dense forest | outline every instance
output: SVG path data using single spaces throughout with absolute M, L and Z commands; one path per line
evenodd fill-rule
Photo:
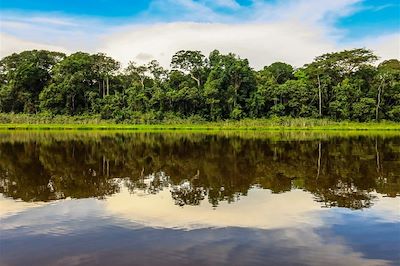
M 366 121 L 387 120 L 400 121 L 400 61 L 396 59 L 387 60 L 377 64 L 378 57 L 371 51 L 366 49 L 354 49 L 326 54 L 316 57 L 314 61 L 299 68 L 280 62 L 276 62 L 257 71 L 250 66 L 249 61 L 234 54 L 223 54 L 215 50 L 207 57 L 198 51 L 179 51 L 172 57 L 170 69 L 165 69 L 155 59 L 144 66 L 131 62 L 124 69 L 116 60 L 101 53 L 93 54 L 78 52 L 67 56 L 63 53 L 41 50 L 26 51 L 5 57 L 0 62 L 0 113 L 22 113 L 52 115 L 95 115 L 118 122 L 151 121 L 161 121 L 174 118 L 190 118 L 196 121 L 215 121 L 229 119 L 264 118 L 280 116 L 297 117 L 327 118 L 339 121 L 343 120 Z

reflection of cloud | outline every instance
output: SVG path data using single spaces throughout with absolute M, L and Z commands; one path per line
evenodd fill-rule
M 391 197 L 385 197 L 378 193 L 374 193 L 377 198 L 375 202 L 373 207 L 359 211 L 359 215 L 367 217 L 370 219 L 376 219 L 383 222 L 395 222 L 400 223 L 400 197 L 393 198 Z
M 78 200 L 74 201 L 60 201 L 53 205 L 45 206 L 39 213 L 37 208 L 16 216 L 13 222 L 24 226 L 14 227 L 5 234 L 7 243 L 4 247 L 4 259 L 8 259 L 11 254 L 16 252 L 14 243 L 20 243 L 21 239 L 28 243 L 32 243 L 40 239 L 36 245 L 27 245 L 22 247 L 25 257 L 18 260 L 23 260 L 32 255 L 49 265 L 80 263 L 93 264 L 100 259 L 105 265 L 110 264 L 110 260 L 116 265 L 128 265 L 134 257 L 137 265 L 154 265 L 201 264 L 214 265 L 218 264 L 231 265 L 345 265 L 387 265 L 386 261 L 377 259 L 369 254 L 354 250 L 344 237 L 333 235 L 329 230 L 320 235 L 321 227 L 304 226 L 265 230 L 261 229 L 232 227 L 228 228 L 210 228 L 194 230 L 148 229 L 150 228 L 120 226 L 122 217 L 114 213 L 115 219 L 103 220 L 105 214 L 97 211 L 105 206 L 100 205 L 96 207 L 87 201 Z M 27 226 L 35 229 L 35 234 L 25 231 Z M 67 253 L 60 252 L 60 247 L 67 249 Z M 6 252 L 14 246 L 13 252 Z M 276 209 L 283 207 L 277 204 Z M 37 235 L 48 235 L 43 238 Z M 64 256 L 53 256 L 60 253 Z M 270 221 L 275 218 L 271 214 Z M 246 212 L 241 214 L 246 217 Z M 295 201 L 296 197 L 290 199 Z M 18 263 L 23 265 L 27 263 Z
M 32 203 L 26 202 L 19 200 L 18 201 L 10 198 L 5 198 L 1 193 L 0 195 L 0 218 L 2 219 L 9 216 L 15 215 L 21 212 L 28 210 L 32 208 L 39 207 L 44 205 L 47 203 Z
M 355 251 L 348 245 L 344 239 L 328 234 L 323 237 L 310 228 L 304 228 L 300 229 L 285 229 L 276 231 L 274 235 L 259 233 L 259 239 L 255 240 L 260 243 L 261 248 L 256 246 L 251 249 L 249 248 L 241 250 L 234 249 L 229 252 L 239 253 L 237 256 L 240 261 L 240 257 L 246 258 L 255 253 L 255 249 L 261 252 L 269 250 L 276 254 L 270 256 L 279 256 L 279 261 L 275 259 L 275 263 L 286 265 L 335 265 L 389 265 L 388 261 L 377 259 L 371 259 L 365 258 L 365 254 Z
M 398 198 L 381 198 L 371 209 L 360 211 L 351 211 L 346 209 L 346 216 L 338 215 L 337 211 L 342 209 L 322 209 L 309 192 L 294 190 L 280 194 L 272 194 L 269 190 L 251 189 L 246 196 L 231 204 L 223 202 L 215 209 L 205 200 L 198 206 L 188 206 L 180 207 L 175 204 L 167 188 L 157 194 L 131 194 L 124 188 L 121 192 L 103 200 L 90 199 L 70 200 L 61 200 L 45 204 L 31 209 L 32 204 L 27 203 L 26 207 L 10 199 L 0 198 L 0 210 L 4 213 L 8 213 L 1 222 L 2 239 L 12 244 L 6 248 L 15 246 L 13 241 L 23 240 L 30 244 L 43 234 L 49 236 L 40 247 L 30 246 L 24 251 L 26 255 L 35 254 L 44 246 L 48 246 L 51 251 L 38 254 L 49 261 L 64 264 L 83 260 L 89 264 L 97 259 L 118 255 L 113 261 L 125 262 L 139 255 L 142 261 L 141 265 L 151 264 L 153 257 L 149 254 L 167 254 L 164 263 L 169 264 L 197 261 L 244 265 L 257 264 L 353 265 L 388 265 L 386 261 L 372 258 L 381 251 L 369 255 L 369 247 L 360 239 L 363 244 L 354 249 L 346 234 L 338 234 L 335 230 L 331 230 L 330 225 L 338 222 L 335 217 L 339 216 L 344 220 L 340 223 L 352 230 L 358 225 L 360 219 L 344 219 L 349 216 L 379 217 L 383 219 L 398 221 Z M 61 246 L 53 243 L 63 243 L 63 248 L 68 248 L 68 254 L 63 257 L 53 256 Z M 392 231 L 380 231 L 378 219 L 371 219 L 374 227 L 386 239 L 386 234 Z M 332 215 L 333 220 L 326 220 L 326 214 Z M 96 251 L 90 250 L 90 246 L 96 246 Z M 11 213 L 2 207 L 9 206 Z M 364 229 L 363 236 L 370 237 Z
M 254 234 L 248 232 L 241 237 L 250 238 L 251 244 L 238 244 L 241 240 L 228 239 L 224 242 L 219 241 L 220 236 L 217 231 L 210 232 L 215 236 L 206 239 L 208 243 L 204 243 L 199 247 L 199 243 L 189 244 L 181 252 L 192 254 L 193 251 L 200 253 L 206 254 L 216 249 L 220 256 L 226 258 L 225 265 L 243 265 L 256 264 L 252 259 L 257 258 L 263 261 L 263 265 L 346 265 L 361 265 L 365 266 L 380 265 L 389 265 L 389 262 L 381 259 L 373 259 L 365 258 L 365 254 L 353 250 L 351 246 L 347 245 L 345 240 L 329 234 L 322 237 L 310 228 L 305 228 L 301 229 L 286 229 L 270 230 L 266 231 L 262 230 L 258 231 Z
M 102 202 L 94 199 L 88 199 L 72 200 L 68 199 L 37 204 L 26 203 L 26 205 L 14 204 L 19 202 L 10 203 L 9 208 L 11 211 L 6 212 L 6 216 L 2 216 L 1 227 L 2 230 L 18 230 L 18 234 L 27 235 L 49 234 L 52 235 L 66 235 L 71 233 L 79 228 L 82 230 L 92 227 L 92 223 L 82 223 L 82 220 L 95 219 L 95 217 L 107 218 L 102 216 Z M 11 202 L 7 199 L 0 199 L 0 208 L 4 203 L 7 204 Z
M 377 223 L 400 223 L 400 197 L 393 198 L 391 197 L 387 197 L 375 192 L 371 192 L 371 196 L 375 197 L 372 207 L 354 210 L 351 210 L 347 208 L 332 208 L 330 212 L 327 215 L 329 221 L 333 224 L 345 224 L 347 219 L 343 218 L 349 215 L 354 215 L 358 218 L 370 221 Z
M 248 192 L 248 196 L 241 197 L 240 200 L 232 204 L 221 202 L 215 211 L 212 205 L 205 200 L 201 202 L 200 206 L 186 206 L 182 207 L 175 205 L 171 197 L 170 191 L 165 190 L 155 195 L 139 196 L 135 194 L 132 195 L 127 191 L 123 189 L 120 193 L 108 198 L 105 203 L 105 209 L 114 216 L 124 218 L 133 222 L 138 222 L 148 226 L 158 227 L 191 229 L 207 227 L 225 227 L 232 226 L 237 227 L 268 228 L 278 228 L 312 226 L 321 225 L 320 219 L 316 216 L 316 212 L 326 211 L 320 208 L 320 204 L 314 201 L 312 195 L 306 192 L 299 190 L 294 190 L 290 192 L 282 194 L 272 194 L 269 190 L 253 189 Z

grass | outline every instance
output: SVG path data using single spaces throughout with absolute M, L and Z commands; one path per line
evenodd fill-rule
M 271 130 L 267 131 L 241 131 L 234 130 L 222 131 L 224 130 L 216 131 L 211 130 L 205 131 L 197 131 L 191 130 L 187 131 L 181 130 L 172 130 L 154 131 L 148 130 L 144 131 L 98 130 L 0 130 L 0 143 L 28 142 L 43 143 L 51 143 L 55 141 L 63 141 L 78 140 L 84 142 L 100 142 L 106 138 L 122 139 L 129 138 L 139 139 L 146 142 L 160 142 L 159 133 L 169 141 L 176 141 L 186 139 L 193 141 L 204 138 L 204 136 L 208 136 L 226 138 L 233 138 L 257 140 L 268 140 L 273 142 L 288 141 L 305 141 L 328 140 L 332 138 L 355 138 L 366 137 L 372 140 L 391 138 L 400 136 L 400 131 L 375 131 L 371 130 L 365 131 L 341 131 L 323 130 L 319 131 L 315 130 L 301 131 L 288 130 L 284 131 Z
M 338 122 L 326 119 L 300 118 L 291 118 L 285 117 L 265 119 L 246 119 L 238 121 L 231 120 L 227 121 L 211 122 L 199 122 L 181 119 L 159 122 L 153 121 L 148 124 L 140 124 L 116 123 L 111 120 L 103 120 L 98 117 L 88 116 L 76 116 L 72 117 L 66 116 L 58 116 L 52 117 L 40 115 L 12 114 L 0 114 L 0 130 L 124 130 L 147 131 L 159 131 L 164 130 L 173 131 L 177 130 L 182 131 L 262 131 L 295 130 L 299 131 L 309 130 L 364 131 L 400 131 L 400 123 L 386 121 L 380 122 L 369 122 L 365 123 L 344 121 Z

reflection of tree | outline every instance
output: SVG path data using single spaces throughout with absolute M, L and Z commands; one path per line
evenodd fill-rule
M 323 202 L 325 207 L 344 207 L 354 209 L 369 208 L 372 204 L 372 200 L 376 197 L 364 191 L 360 191 L 355 187 L 339 181 L 335 188 L 321 188 L 315 193 L 317 197 L 317 201 Z
M 280 172 L 278 172 L 273 175 L 261 178 L 259 181 L 259 183 L 262 187 L 271 189 L 273 193 L 280 193 L 290 191 L 292 188 L 292 180 L 297 179 L 294 177 L 289 177 L 284 174 Z
M 124 184 L 133 193 L 140 191 L 153 195 L 166 188 L 170 190 L 173 198 L 178 205 L 198 205 L 205 198 L 215 207 L 221 201 L 233 202 L 241 196 L 246 195 L 249 189 L 254 186 L 270 189 L 274 193 L 282 193 L 298 187 L 314 194 L 317 201 L 323 202 L 324 206 L 336 206 L 352 208 L 362 208 L 369 207 L 374 199 L 371 192 L 375 191 L 393 197 L 400 194 L 400 164 L 399 137 L 381 138 L 377 142 L 365 137 L 343 138 L 332 138 L 321 140 L 274 141 L 261 138 L 243 138 L 238 136 L 190 135 L 143 134 L 122 134 L 44 141 L 27 140 L 23 141 L 0 141 L 0 192 L 8 196 L 26 201 L 45 201 L 68 197 L 78 198 L 93 197 L 103 197 L 118 192 L 120 185 Z
M 182 206 L 187 205 L 199 205 L 202 200 L 204 199 L 207 194 L 206 190 L 202 187 L 198 187 L 194 186 L 188 181 L 185 181 L 181 183 L 181 184 L 173 186 L 171 189 L 171 195 L 175 202 L 175 204 Z
M 144 171 L 143 167 L 140 177 L 136 179 L 132 178 L 126 179 L 124 183 L 128 190 L 133 194 L 137 191 L 141 191 L 148 194 L 156 194 L 161 191 L 165 188 L 169 186 L 169 177 L 164 174 L 166 173 L 162 172 L 155 173 L 145 176 L 143 175 Z

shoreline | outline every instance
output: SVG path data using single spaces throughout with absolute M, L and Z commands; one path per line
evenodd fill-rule
M 325 118 L 306 118 L 276 117 L 251 119 L 233 120 L 207 121 L 201 120 L 191 117 L 160 120 L 137 120 L 135 119 L 123 121 L 107 120 L 97 116 L 87 116 L 83 115 L 71 116 L 55 115 L 57 116 L 48 116 L 41 114 L 32 115 L 20 114 L 8 114 L 0 113 L 0 130 L 105 130 L 142 131 L 240 131 L 244 132 L 249 131 L 400 131 L 400 123 L 392 121 L 384 121 L 377 122 L 371 121 L 367 122 L 343 121 L 336 121 Z
M 242 132 L 249 131 L 400 131 L 400 124 L 386 123 L 341 123 L 329 125 L 306 125 L 302 126 L 296 125 L 251 125 L 241 124 L 237 122 L 233 123 L 226 122 L 224 123 L 187 124 L 0 124 L 0 130 L 5 130 L 9 131 L 16 130 L 63 130 L 68 131 L 72 130 L 93 131 L 97 130 L 106 131 L 113 131 L 117 130 L 126 131 L 244 131 Z

